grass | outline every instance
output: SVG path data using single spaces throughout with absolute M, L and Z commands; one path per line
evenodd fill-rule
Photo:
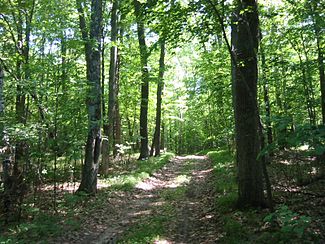
M 235 207 L 237 200 L 237 189 L 238 189 L 235 177 L 235 170 L 233 160 L 233 156 L 226 151 L 211 151 L 206 154 L 212 162 L 213 166 L 213 171 L 215 179 L 215 185 L 214 185 L 217 195 L 216 203 L 220 212 L 224 213 L 231 211 Z
M 236 180 L 236 170 L 234 160 L 234 156 L 225 150 L 221 150 L 217 151 L 211 151 L 206 154 L 212 162 L 215 182 L 216 200 L 216 209 L 219 215 L 221 216 L 223 236 L 219 241 L 221 243 L 252 243 L 253 230 L 252 229 L 259 226 L 259 221 L 261 218 L 256 212 L 249 210 L 243 212 L 236 209 L 237 202 L 238 188 Z
M 108 182 L 109 187 L 105 190 L 101 191 L 93 198 L 86 195 L 74 195 L 69 192 L 57 197 L 57 213 L 51 207 L 52 199 L 49 195 L 46 199 L 50 204 L 44 209 L 44 202 L 39 203 L 42 207 L 35 205 L 32 198 L 27 198 L 23 206 L 23 214 L 24 218 L 20 224 L 12 223 L 8 226 L 0 225 L 0 244 L 19 243 L 47 243 L 49 238 L 59 236 L 63 233 L 79 229 L 83 218 L 90 216 L 93 212 L 98 211 L 98 208 L 104 204 L 108 204 L 107 200 L 112 191 L 121 190 L 131 190 L 135 185 L 148 177 L 168 163 L 174 155 L 170 153 L 166 153 L 159 157 L 150 159 L 146 161 L 135 161 L 136 168 L 130 172 L 122 174 L 120 177 L 117 172 L 112 176 L 104 180 Z M 153 223 L 148 223 L 148 231 L 153 228 L 160 229 L 157 221 L 153 220 Z
M 119 243 L 131 244 L 154 243 L 161 241 L 163 244 L 165 240 L 164 237 L 168 234 L 166 230 L 168 225 L 174 221 L 177 217 L 177 211 L 175 208 L 175 203 L 182 201 L 185 197 L 187 189 L 186 184 L 191 180 L 189 174 L 193 168 L 193 164 L 196 160 L 189 160 L 185 166 L 182 169 L 179 175 L 175 178 L 175 183 L 179 183 L 179 186 L 174 188 L 167 188 L 159 192 L 159 202 L 162 202 L 164 204 L 157 206 L 155 206 L 153 210 L 154 214 L 150 216 L 146 217 L 133 226 L 124 234 L 123 239 Z
M 171 158 L 175 155 L 171 153 L 166 153 L 157 158 L 150 158 L 145 161 L 136 161 L 137 167 L 130 172 L 122 174 L 116 174 L 108 177 L 103 180 L 113 189 L 118 190 L 125 190 L 127 191 L 133 189 L 135 185 L 147 178 L 151 175 L 156 171 L 161 168 L 168 163 Z
M 159 214 L 159 215 L 152 216 L 143 220 L 139 223 L 133 226 L 129 229 L 125 235 L 123 240 L 119 241 L 119 243 L 139 244 L 148 243 L 152 243 L 156 241 L 161 239 L 166 233 L 165 232 L 164 227 L 173 216 L 170 210 L 171 206 L 170 205 L 160 206 L 160 210 L 164 213 L 163 215 Z

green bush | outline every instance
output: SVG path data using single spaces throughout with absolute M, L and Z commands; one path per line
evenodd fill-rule
M 268 215 L 264 218 L 264 222 L 270 224 L 271 226 L 275 226 L 279 228 L 279 232 L 277 236 L 279 238 L 283 241 L 288 241 L 294 238 L 302 239 L 306 232 L 306 231 L 310 224 L 312 218 L 302 215 L 300 215 L 292 211 L 285 205 L 280 205 L 275 212 Z

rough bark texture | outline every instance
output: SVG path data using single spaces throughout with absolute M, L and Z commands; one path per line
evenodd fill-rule
M 149 87 L 149 82 L 148 61 L 148 53 L 145 38 L 144 26 L 142 12 L 142 6 L 139 1 L 135 0 L 133 1 L 134 5 L 137 24 L 137 30 L 140 53 L 141 61 L 142 74 L 141 93 L 140 121 L 140 136 L 141 140 L 139 160 L 143 160 L 148 158 L 148 109 Z
M 162 40 L 160 44 L 160 50 L 159 71 L 158 81 L 157 92 L 157 100 L 156 117 L 155 130 L 154 134 L 152 148 L 151 146 L 150 156 L 154 156 L 153 155 L 155 151 L 155 156 L 159 156 L 160 154 L 160 150 L 161 138 L 160 140 L 161 134 L 161 126 L 162 100 L 162 96 L 164 85 L 164 80 L 163 82 L 164 77 L 165 61 L 165 40 Z
M 257 82 L 258 74 L 257 65 L 258 35 L 259 23 L 258 19 L 257 4 L 256 0 L 242 0 L 237 2 L 237 7 L 235 13 L 235 23 L 232 27 L 233 47 L 232 49 L 235 57 L 234 67 L 233 68 L 234 88 L 235 121 L 238 176 L 238 187 L 239 195 L 238 202 L 239 206 L 260 206 L 264 205 L 262 166 L 257 157 L 260 150 L 260 142 L 258 133 L 259 119 L 257 103 Z
M 100 49 L 100 45 L 102 26 L 102 0 L 92 0 L 91 5 L 91 15 L 90 32 L 87 31 L 83 8 L 80 0 L 77 0 L 77 6 L 79 14 L 79 21 L 83 39 L 85 43 L 85 52 L 87 68 L 88 94 L 87 102 L 88 120 L 88 135 L 85 150 L 85 159 L 82 171 L 82 179 L 78 191 L 82 191 L 93 194 L 97 189 L 97 177 L 101 143 L 101 95 L 100 72 L 101 68 Z

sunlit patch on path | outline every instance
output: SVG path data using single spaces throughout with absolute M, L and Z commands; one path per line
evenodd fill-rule
M 98 217 L 98 221 L 90 220 L 90 223 L 83 223 L 91 227 L 84 233 L 78 233 L 78 237 L 73 238 L 71 235 L 69 241 L 63 240 L 68 243 L 114 243 L 124 239 L 129 229 L 138 224 L 140 225 L 148 219 L 154 216 L 159 217 L 161 213 L 159 209 L 163 209 L 166 206 L 173 206 L 173 214 L 175 218 L 169 219 L 170 223 L 166 227 L 166 235 L 162 236 L 158 235 L 153 239 L 153 243 L 161 244 L 178 243 L 202 243 L 202 238 L 209 243 L 213 243 L 213 237 L 209 237 L 210 233 L 214 230 L 215 216 L 210 210 L 206 202 L 209 197 L 207 179 L 211 173 L 212 169 L 208 159 L 204 156 L 176 156 L 169 163 L 145 180 L 135 185 L 135 188 L 131 191 L 116 191 L 111 194 L 107 200 L 106 206 L 101 210 L 102 216 Z M 182 194 L 177 196 L 178 192 Z

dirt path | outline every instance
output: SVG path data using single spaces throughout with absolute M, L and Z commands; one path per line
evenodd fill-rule
M 172 206 L 172 215 L 168 217 L 168 223 L 164 225 L 164 233 L 163 241 L 158 241 L 155 243 L 215 243 L 217 230 L 217 218 L 214 214 L 213 208 L 212 179 L 212 171 L 210 163 L 206 157 L 200 156 L 189 156 L 185 157 L 176 157 L 169 162 L 166 166 L 144 181 L 138 184 L 135 189 L 129 192 L 114 192 L 100 210 L 99 208 L 97 215 L 83 223 L 82 230 L 75 233 L 71 233 L 57 241 L 62 243 L 130 243 L 126 236 L 130 228 L 136 225 L 140 225 L 153 216 L 166 214 L 160 208 L 165 205 Z

